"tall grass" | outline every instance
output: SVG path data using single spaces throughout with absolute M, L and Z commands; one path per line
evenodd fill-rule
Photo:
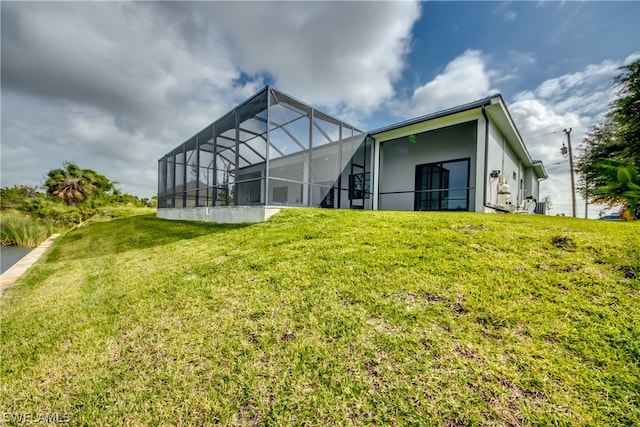
M 28 213 L 15 210 L 7 210 L 0 212 L 0 245 L 5 246 L 36 247 L 54 233 L 72 229 L 87 222 L 103 221 L 111 219 L 143 214 L 154 213 L 156 209 L 127 206 L 110 206 L 90 211 L 81 212 L 77 209 L 54 204 L 46 209 L 38 212 Z
M 53 223 L 50 219 L 44 219 L 40 220 L 15 212 L 17 213 L 3 213 L 0 217 L 0 245 L 6 246 L 36 247 L 55 231 Z

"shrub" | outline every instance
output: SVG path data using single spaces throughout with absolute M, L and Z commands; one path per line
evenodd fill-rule
M 48 219 L 42 220 L 35 219 L 29 216 L 16 212 L 10 212 L 8 213 L 3 213 L 0 219 L 0 243 L 5 246 L 35 247 L 48 238 L 54 231 L 54 226 L 52 221 Z

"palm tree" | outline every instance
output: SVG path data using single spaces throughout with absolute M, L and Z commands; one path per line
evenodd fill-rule
M 113 188 L 113 184 L 104 176 L 89 169 L 83 169 L 73 163 L 65 162 L 62 168 L 49 171 L 45 185 L 47 193 L 63 200 L 70 206 L 76 206 L 82 201 L 89 198 L 96 193 L 103 193 Z

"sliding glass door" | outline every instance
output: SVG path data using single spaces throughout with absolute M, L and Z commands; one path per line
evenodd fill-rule
M 416 166 L 414 209 L 418 211 L 469 211 L 469 178 L 470 158 L 456 160 L 425 164 Z

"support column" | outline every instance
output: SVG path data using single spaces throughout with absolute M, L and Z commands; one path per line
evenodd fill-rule
M 271 89 L 268 85 L 267 90 L 267 99 L 266 120 L 266 124 L 267 128 L 265 138 L 266 136 L 265 170 L 264 185 L 263 189 L 264 199 L 264 205 L 267 206 L 269 205 L 269 167 L 270 163 L 269 159 L 270 155 L 270 130 L 271 124 L 270 120 L 271 112 L 270 113 L 271 105 Z
M 303 181 L 304 183 L 302 188 L 303 192 L 302 197 L 302 202 L 303 206 L 310 206 L 310 186 L 309 182 L 310 176 L 309 169 L 310 167 L 309 154 L 304 156 L 303 165 Z
M 196 180 L 195 187 L 195 206 L 198 207 L 200 206 L 199 199 L 200 201 L 200 163 L 199 134 L 196 134 L 195 154 L 196 156 L 196 167 L 195 176 Z
M 379 202 L 379 184 L 380 162 L 380 153 L 381 143 L 377 140 L 374 139 L 373 177 L 372 182 L 372 201 L 373 205 L 372 206 L 373 210 L 378 210 Z
M 186 207 L 187 205 L 187 163 L 186 148 L 186 144 L 182 145 L 183 156 L 182 154 L 183 162 L 182 160 L 183 174 L 183 182 L 182 203 L 182 207 Z
M 342 189 L 342 185 L 341 180 L 343 167 L 342 164 L 343 138 L 343 128 L 344 126 L 342 122 L 340 122 L 339 130 L 338 151 L 338 176 L 334 186 L 338 194 L 334 198 L 334 208 L 341 208 Z
M 311 197 L 312 191 L 311 184 L 312 170 L 312 166 L 313 134 L 313 130 L 314 110 L 312 107 L 309 116 L 309 123 L 308 152 L 304 157 L 303 182 L 303 206 L 311 206 Z
M 212 193 L 212 199 L 209 204 L 212 206 L 216 206 L 218 192 L 217 165 L 217 138 L 215 130 L 215 122 L 212 126 L 212 132 L 213 158 L 211 168 L 212 166 L 212 178 L 211 187 L 213 188 Z
M 236 183 L 238 177 L 239 171 L 239 140 L 240 136 L 238 112 L 236 108 L 234 113 L 235 121 L 235 160 L 234 181 L 233 186 L 234 190 L 233 195 L 233 205 L 236 206 L 238 205 L 238 189 Z M 231 194 L 229 188 L 230 184 L 228 184 L 227 194 Z

